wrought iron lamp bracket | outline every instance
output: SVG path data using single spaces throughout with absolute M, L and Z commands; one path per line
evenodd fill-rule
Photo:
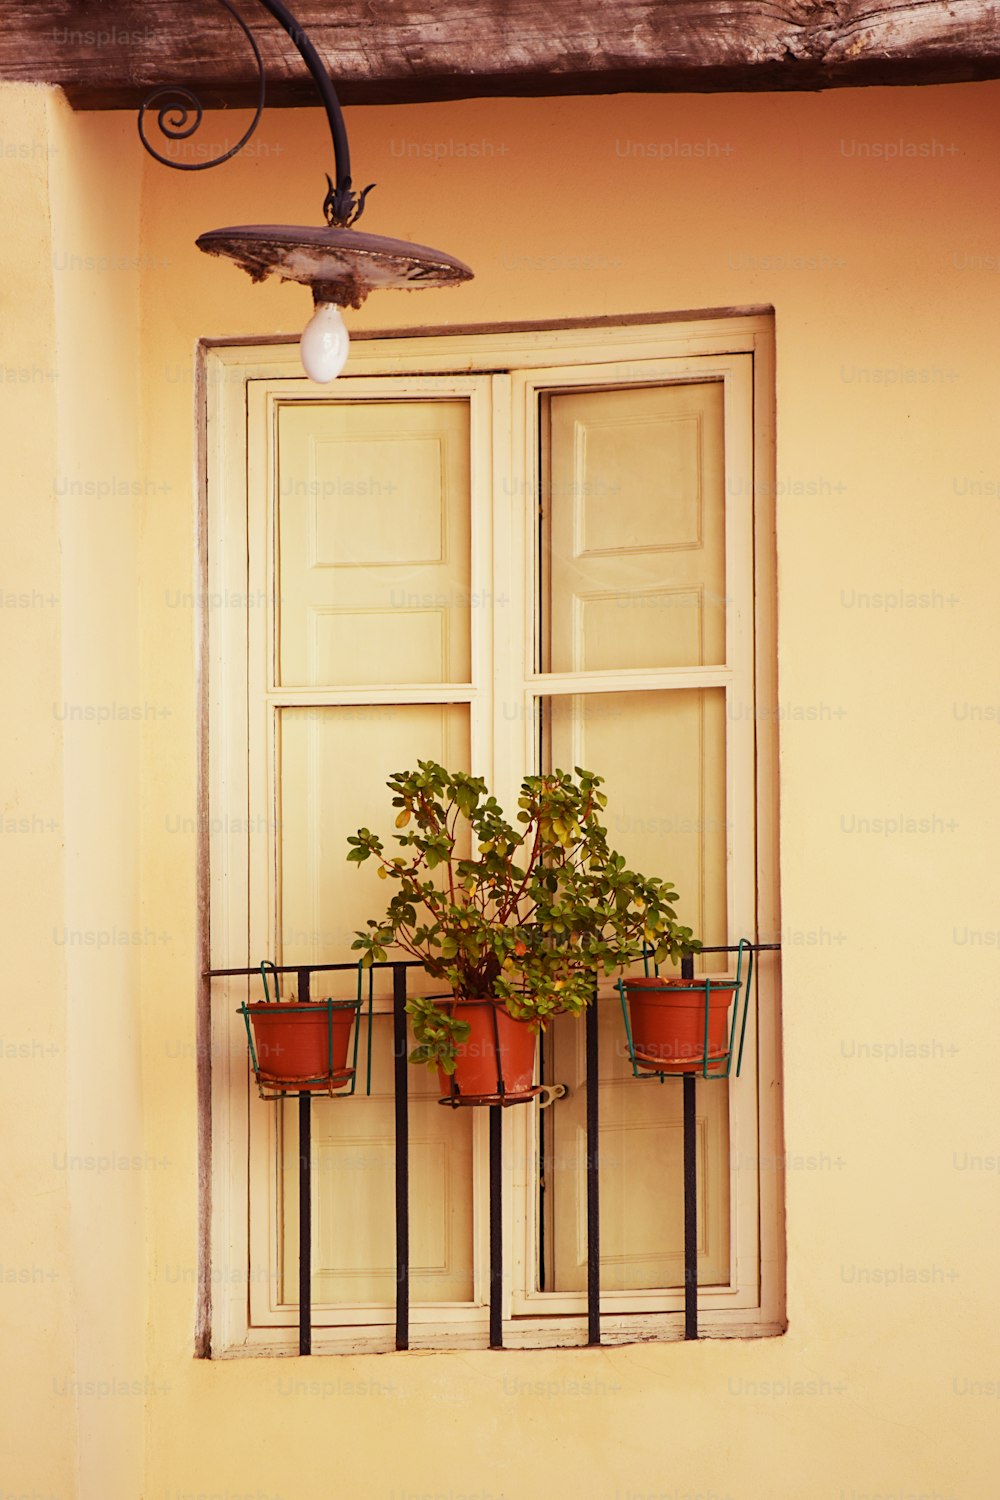
M 384 288 L 413 289 L 455 285 L 472 278 L 470 267 L 445 252 L 427 246 L 358 232 L 351 228 L 360 216 L 374 183 L 357 192 L 353 189 L 347 134 L 339 101 L 324 63 L 297 19 L 281 0 L 260 0 L 261 5 L 283 26 L 309 70 L 326 111 L 335 157 L 335 178 L 326 175 L 327 190 L 323 203 L 324 227 L 264 224 L 238 225 L 205 231 L 195 242 L 204 253 L 231 259 L 257 283 L 272 275 L 310 287 L 316 310 L 301 340 L 304 369 L 316 383 L 327 384 L 342 371 L 348 352 L 348 334 L 338 309 L 346 307 L 360 308 L 371 290 Z M 143 146 L 159 162 L 182 171 L 204 170 L 230 159 L 248 142 L 261 118 L 265 93 L 265 68 L 253 32 L 231 0 L 219 0 L 249 39 L 259 69 L 256 115 L 239 142 L 220 156 L 199 162 L 179 162 L 157 150 L 146 137 L 146 113 L 156 108 L 158 128 L 168 141 L 190 138 L 202 122 L 204 110 L 198 98 L 188 87 L 164 86 L 150 93 L 139 110 L 138 129 Z
M 340 104 L 328 72 L 314 45 L 293 13 L 279 0 L 259 0 L 262 5 L 284 28 L 309 70 L 326 111 L 331 133 L 335 164 L 335 181 L 327 174 L 328 191 L 322 204 L 328 227 L 345 228 L 356 222 L 363 212 L 367 195 L 376 184 L 370 184 L 358 193 L 352 186 L 349 144 Z M 178 85 L 163 85 L 150 93 L 140 107 L 137 123 L 142 145 L 158 162 L 179 171 L 200 171 L 220 165 L 241 151 L 257 129 L 265 104 L 266 72 L 260 49 L 250 26 L 230 0 L 218 0 L 243 30 L 253 51 L 258 71 L 258 91 L 254 117 L 240 140 L 223 155 L 192 163 L 179 162 L 157 150 L 147 137 L 145 126 L 148 110 L 157 110 L 157 128 L 168 141 L 185 140 L 195 133 L 203 121 L 204 107 L 192 89 Z

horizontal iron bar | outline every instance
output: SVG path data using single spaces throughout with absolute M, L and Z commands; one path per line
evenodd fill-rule
M 285 973 L 345 971 L 357 970 L 358 964 L 354 962 L 303 965 L 297 964 L 269 967 L 269 972 Z M 236 977 L 258 975 L 261 966 L 257 965 L 249 968 L 213 969 L 203 971 L 202 977 Z M 419 960 L 389 960 L 374 963 L 369 967 L 373 969 L 415 968 L 423 967 Z M 752 952 L 780 951 L 781 943 L 745 944 L 744 951 L 749 948 Z M 702 946 L 700 953 L 726 953 L 739 951 L 739 945 Z
M 780 951 L 782 945 L 778 943 L 767 943 L 757 944 L 744 942 L 743 951 L 761 952 L 766 951 Z M 718 946 L 704 946 L 699 949 L 698 953 L 719 953 L 740 952 L 740 945 L 720 945 Z
M 287 973 L 342 971 L 357 971 L 358 961 L 340 963 L 274 966 L 269 965 L 268 972 Z M 203 971 L 202 977 L 233 977 L 258 975 L 260 971 L 260 964 L 249 968 L 225 969 L 212 969 Z M 414 968 L 423 967 L 419 960 L 395 960 L 373 963 L 369 968 L 376 969 Z

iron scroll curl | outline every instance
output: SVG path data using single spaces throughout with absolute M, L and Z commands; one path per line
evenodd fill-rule
M 263 114 L 266 83 L 265 69 L 260 49 L 251 29 L 230 0 L 218 0 L 237 22 L 247 38 L 254 53 L 258 71 L 258 94 L 254 117 L 240 140 L 222 155 L 199 162 L 181 162 L 163 154 L 152 145 L 146 133 L 145 118 L 150 109 L 157 110 L 157 128 L 167 140 L 186 140 L 196 133 L 203 121 L 204 107 L 195 93 L 189 88 L 178 85 L 163 85 L 151 92 L 141 104 L 137 119 L 138 132 L 144 148 L 160 163 L 176 170 L 199 171 L 220 165 L 241 151 L 255 132 Z
M 145 98 L 138 113 L 138 132 L 144 148 L 161 164 L 182 171 L 200 171 L 222 164 L 242 150 L 256 130 L 264 110 L 266 79 L 264 62 L 253 31 L 231 0 L 218 0 L 235 19 L 251 45 L 258 70 L 257 102 L 253 119 L 241 139 L 222 155 L 202 161 L 184 163 L 164 154 L 149 141 L 145 126 L 147 113 L 155 108 L 159 132 L 168 140 L 186 140 L 195 133 L 203 121 L 204 107 L 195 93 L 188 87 L 177 85 L 160 86 Z M 323 207 L 328 226 L 344 228 L 358 220 L 373 184 L 359 192 L 352 187 L 349 144 L 339 102 L 325 63 L 296 18 L 282 0 L 260 0 L 261 5 L 283 27 L 310 72 L 328 118 L 335 159 L 335 181 L 330 181 Z

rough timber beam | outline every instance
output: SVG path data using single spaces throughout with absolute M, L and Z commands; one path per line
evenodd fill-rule
M 431 101 L 477 96 L 828 89 L 843 86 L 931 84 L 1000 77 L 1000 0 L 730 0 L 521 0 L 300 0 L 293 8 L 330 66 L 343 102 L 361 104 Z M 255 86 L 252 55 L 237 26 L 216 0 L 33 0 L 33 4 L 0 8 L 0 79 L 28 79 L 60 84 L 77 108 L 133 108 L 151 88 L 171 82 L 193 86 L 208 105 L 251 105 Z M 268 67 L 268 100 L 273 105 L 311 104 L 316 99 L 304 67 L 286 35 L 254 0 L 240 0 L 242 11 L 256 30 Z

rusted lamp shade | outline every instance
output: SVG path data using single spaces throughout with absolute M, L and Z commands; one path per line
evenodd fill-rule
M 358 308 L 373 289 L 411 289 L 455 285 L 473 278 L 471 268 L 446 253 L 426 246 L 356 231 L 350 228 L 265 225 L 247 225 L 215 229 L 200 235 L 195 243 L 206 253 L 231 258 L 257 283 L 272 274 L 311 286 L 315 302 Z

